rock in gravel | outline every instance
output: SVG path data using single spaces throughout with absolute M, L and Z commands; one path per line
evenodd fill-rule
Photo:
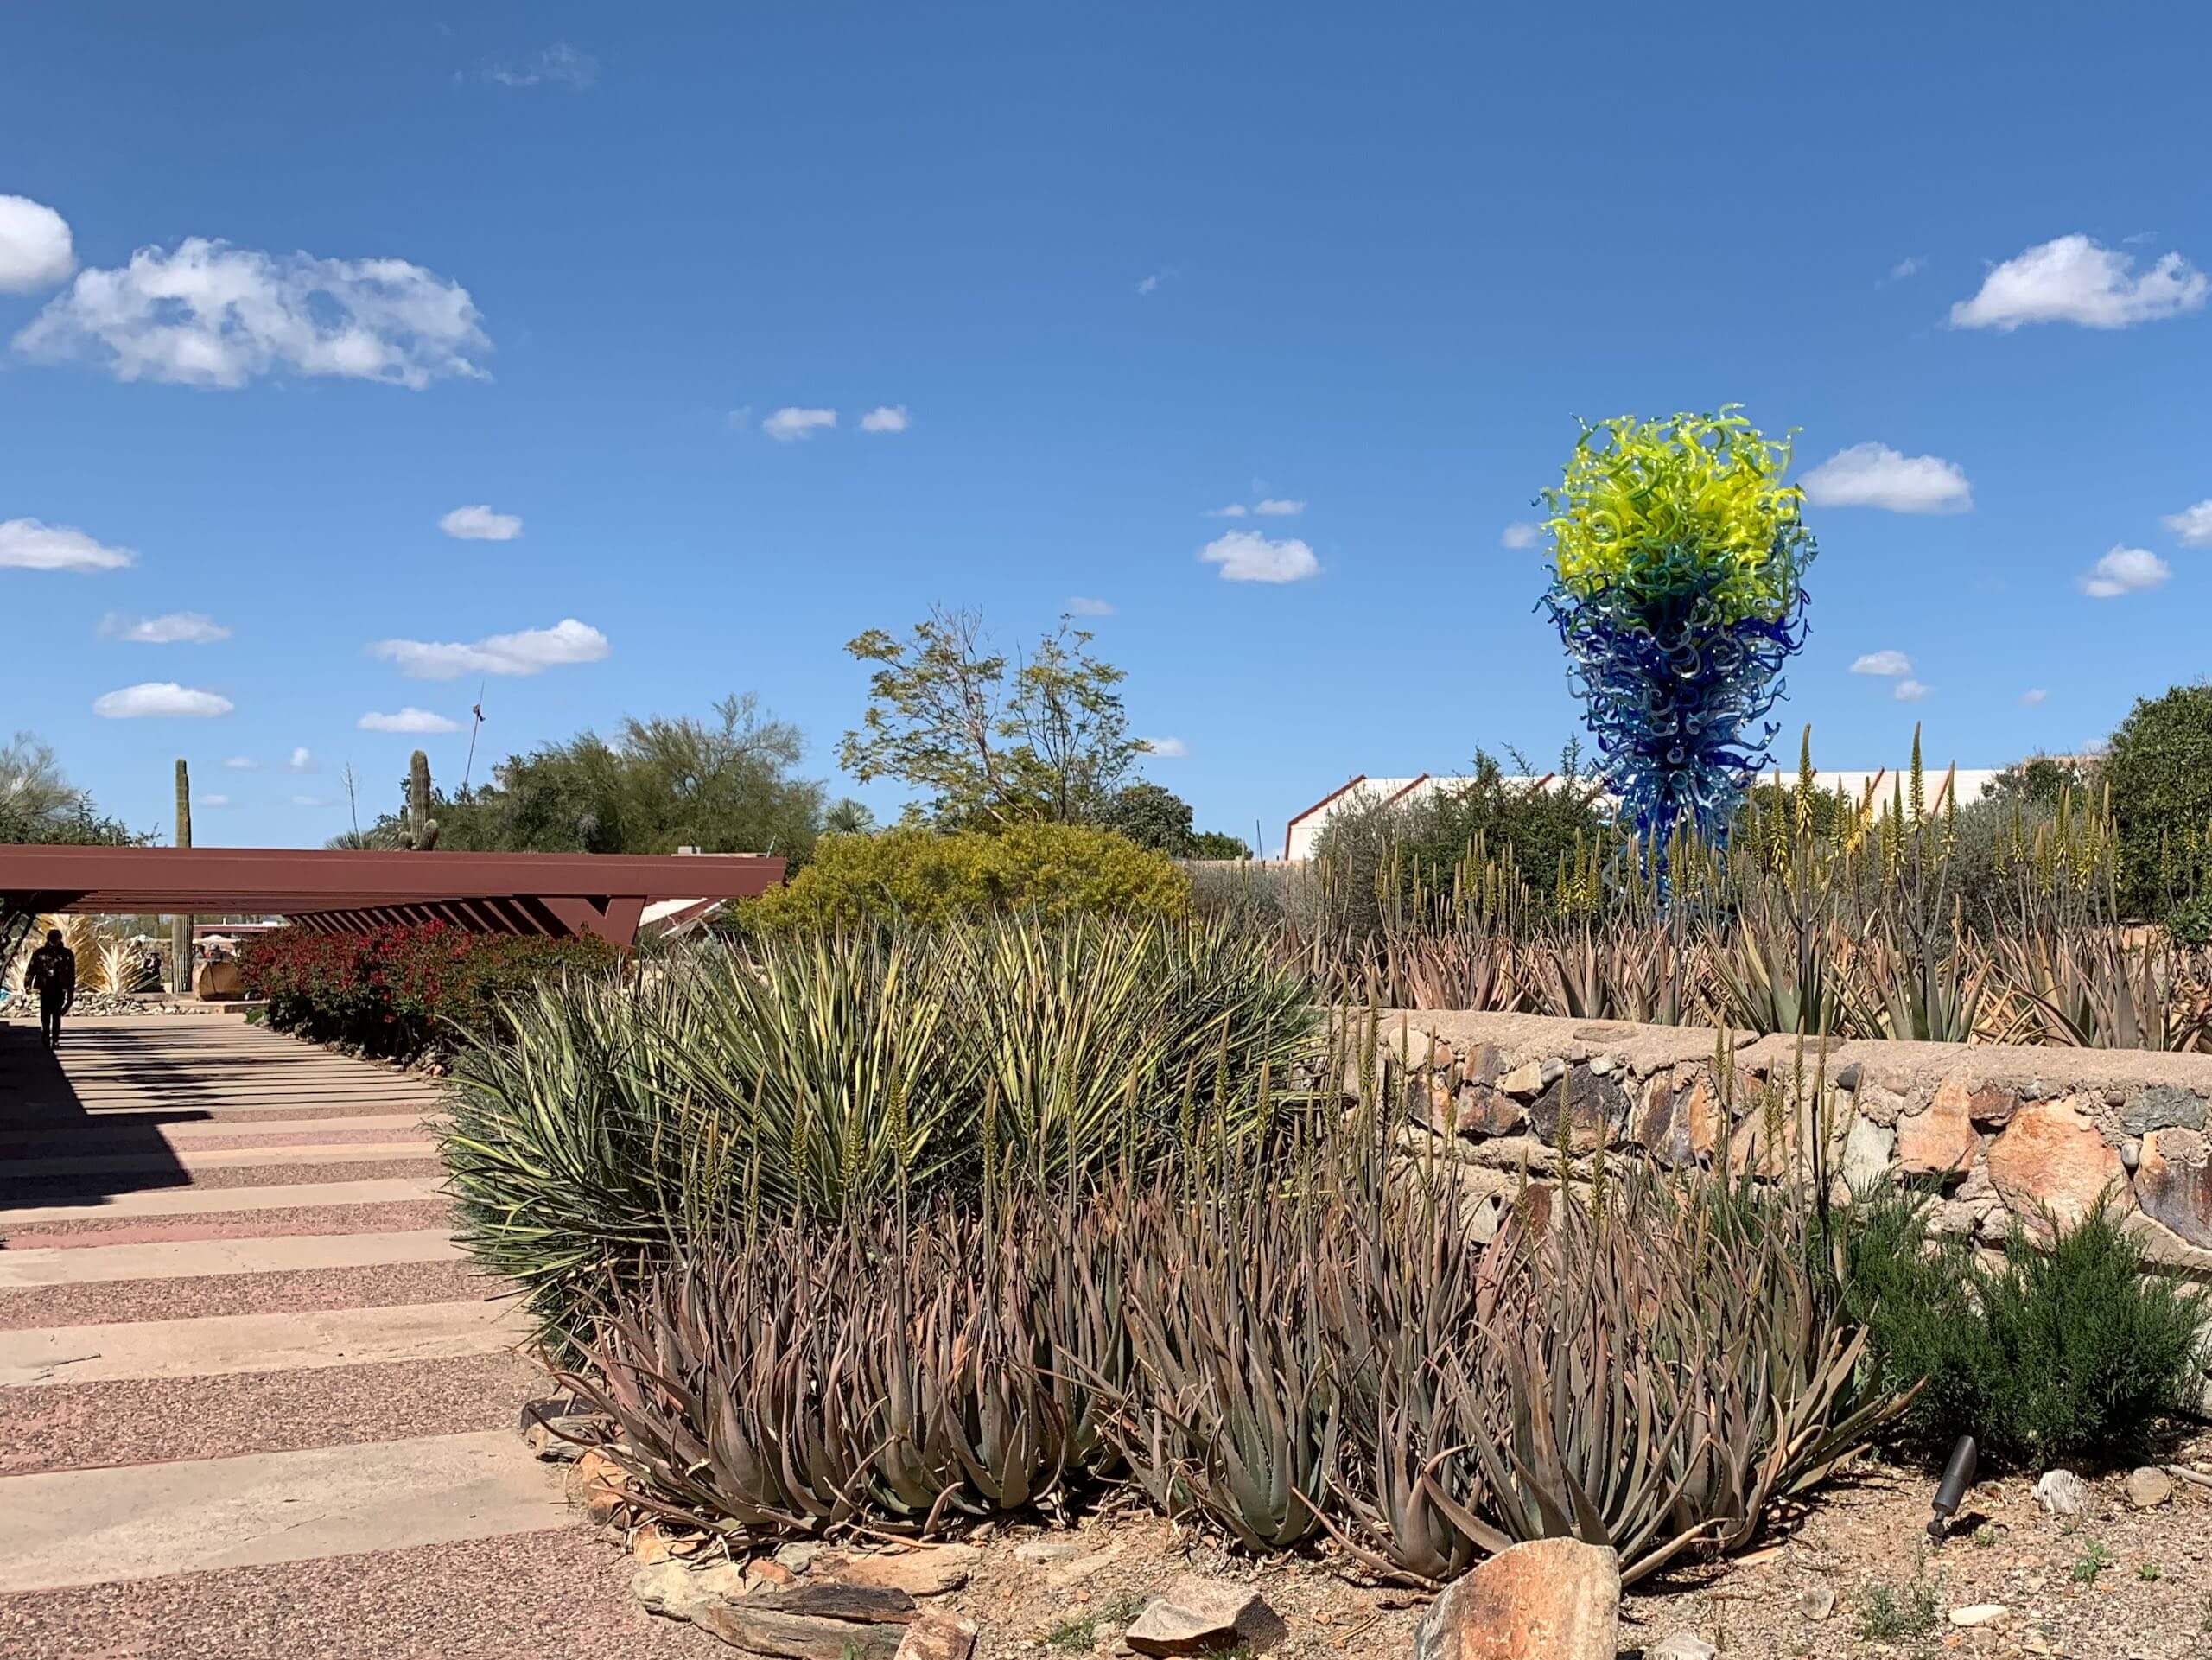
M 708 1600 L 696 1587 L 694 1573 L 683 1562 L 668 1561 L 639 1568 L 633 1575 L 630 1585 L 633 1596 L 649 1612 L 679 1619 L 689 1619 L 694 1608 Z
M 1817 1586 L 1800 1592 L 1793 1602 L 1796 1611 L 1803 1619 L 1816 1622 L 1826 1620 L 1834 1613 L 1838 1599 L 1834 1588 L 1825 1586 Z
M 893 1588 L 917 1598 L 949 1593 L 965 1586 L 982 1553 L 974 1548 L 962 1545 L 947 1545 L 894 1554 L 880 1554 L 851 1557 L 829 1571 L 835 1580 L 843 1583 Z
M 1072 1542 L 1058 1540 L 1040 1540 L 1023 1542 L 1016 1546 L 1014 1554 L 1019 1561 L 1033 1565 L 1046 1565 L 1066 1561 L 1079 1554 L 1080 1547 Z
M 526 1445 L 538 1460 L 548 1462 L 573 1462 L 581 1459 L 591 1444 L 592 1434 L 599 1427 L 599 1420 L 581 1415 L 542 1420 L 533 1423 L 524 1433 Z
M 1167 1656 L 1200 1654 L 1233 1642 L 1238 1620 L 1259 1602 L 1259 1594 L 1252 1587 L 1185 1574 L 1171 1582 L 1163 1593 L 1148 1603 L 1124 1635 L 1129 1647 L 1141 1654 Z
M 1677 1631 L 1644 1650 L 1644 1660 L 1714 1660 L 1718 1651 L 1713 1644 L 1692 1633 Z
M 2006 1606 L 1991 1603 L 1970 1605 L 1952 1609 L 1948 1616 L 1949 1623 L 1955 1627 L 1970 1628 L 1993 1624 L 2004 1619 L 2010 1612 Z
M 824 1547 L 817 1541 L 795 1541 L 780 1545 L 772 1555 L 772 1560 L 795 1574 L 804 1574 Z
M 788 1588 L 758 1590 L 737 1601 L 716 1600 L 699 1608 L 692 1616 L 693 1624 L 737 1647 L 784 1660 L 892 1660 L 906 1626 L 916 1618 L 912 1597 L 888 1588 L 810 1582 Z
M 2174 1494 L 2174 1481 L 2164 1471 L 2154 1466 L 2142 1466 L 2132 1472 L 2126 1482 L 2126 1495 L 2131 1504 L 2139 1511 L 2154 1509 L 2170 1503 Z
M 1447 1588 L 1430 1608 L 1415 1635 L 1414 1660 L 1614 1660 L 1618 1645 L 1619 1568 L 1614 1551 L 1560 1537 L 1517 1544 L 1484 1562 Z
M 2036 1483 L 2032 1491 L 2037 1501 L 2047 1513 L 2056 1517 L 2079 1516 L 2086 1508 L 2088 1498 L 2088 1487 L 2076 1474 L 2058 1467 L 2045 1472 Z
M 980 1630 L 976 1623 L 939 1610 L 923 1614 L 906 1628 L 895 1652 L 894 1660 L 969 1660 Z
M 632 1593 L 648 1612 L 689 1621 L 708 1605 L 744 1596 L 747 1587 L 742 1564 L 725 1561 L 696 1569 L 681 1561 L 669 1560 L 642 1568 L 632 1577 Z

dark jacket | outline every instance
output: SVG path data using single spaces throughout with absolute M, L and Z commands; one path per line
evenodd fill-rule
M 66 946 L 45 945 L 39 947 L 30 957 L 24 981 L 26 991 L 37 991 L 43 996 L 67 997 L 73 995 L 76 987 L 76 964 L 73 953 Z

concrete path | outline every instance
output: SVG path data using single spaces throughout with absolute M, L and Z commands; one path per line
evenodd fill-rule
M 0 1660 L 149 1656 L 488 1657 L 659 1660 L 728 1652 L 689 1628 L 650 1622 L 626 1597 L 627 1561 L 592 1538 L 562 1498 L 559 1475 L 531 1458 L 513 1429 L 520 1404 L 545 1390 L 538 1370 L 514 1350 L 527 1329 L 512 1304 L 471 1271 L 450 1238 L 433 1136 L 441 1103 L 429 1081 L 339 1057 L 221 1015 L 72 1021 L 57 1067 L 27 1024 L 0 1022 Z

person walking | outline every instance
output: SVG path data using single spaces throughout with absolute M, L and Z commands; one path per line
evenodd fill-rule
M 25 990 L 38 993 L 42 1034 L 49 1049 L 58 1048 L 61 1019 L 73 1003 L 77 978 L 75 957 L 58 928 L 49 932 L 45 944 L 32 953 L 25 975 Z

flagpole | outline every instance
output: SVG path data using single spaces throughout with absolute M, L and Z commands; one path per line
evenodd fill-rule
M 479 699 L 472 706 L 473 725 L 461 789 L 465 792 L 468 787 L 470 779 L 473 773 L 473 763 L 478 733 L 485 719 L 481 707 L 481 701 L 487 682 L 480 682 Z

